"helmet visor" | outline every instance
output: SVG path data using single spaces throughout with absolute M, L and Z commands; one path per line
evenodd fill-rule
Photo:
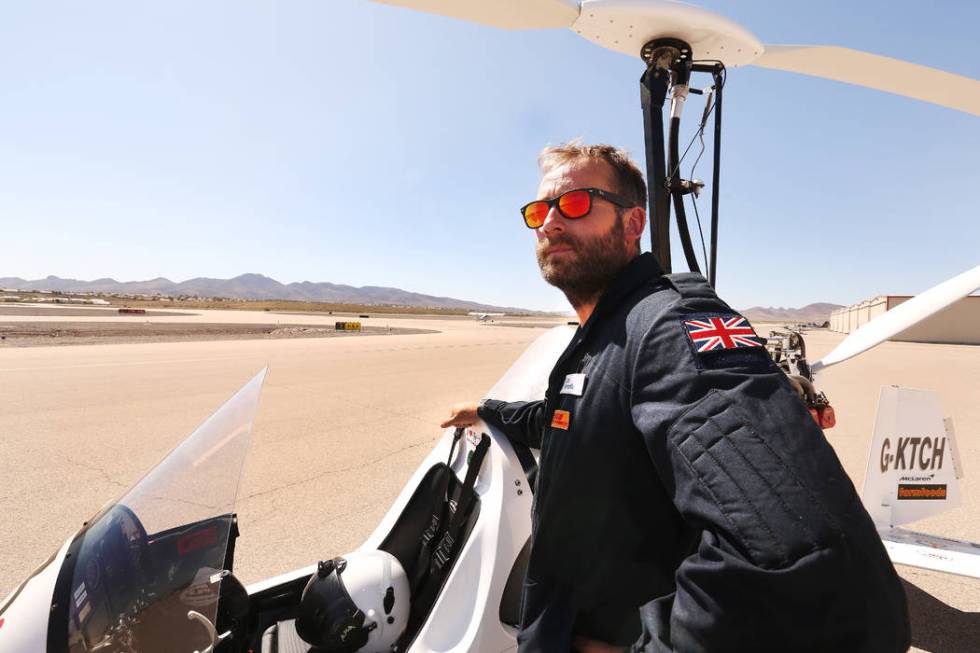
M 297 633 L 306 641 L 321 649 L 338 653 L 354 652 L 367 643 L 369 632 L 377 625 L 372 623 L 365 626 L 365 613 L 358 608 L 345 587 L 340 574 L 347 563 L 341 557 L 327 562 L 321 562 L 318 571 L 311 579 L 303 593 L 300 614 L 296 622 Z

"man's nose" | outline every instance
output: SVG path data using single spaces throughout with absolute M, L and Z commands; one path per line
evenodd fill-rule
M 564 222 L 564 217 L 561 215 L 556 206 L 552 206 L 549 211 L 544 221 L 538 231 L 545 236 L 549 236 L 556 233 L 563 231 L 565 227 Z

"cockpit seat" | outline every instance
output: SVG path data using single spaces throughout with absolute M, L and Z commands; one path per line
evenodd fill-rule
M 275 624 L 264 631 L 261 642 L 261 653 L 309 653 L 313 647 L 299 636 L 295 627 L 295 620 L 286 620 Z

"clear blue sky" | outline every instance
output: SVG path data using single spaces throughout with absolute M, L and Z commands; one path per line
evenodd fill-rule
M 0 10 L 0 276 L 148 279 L 231 276 L 256 271 L 286 282 L 305 280 L 402 287 L 407 290 L 538 309 L 567 309 L 562 295 L 541 281 L 533 257 L 533 235 L 521 222 L 516 208 L 532 197 L 537 184 L 536 153 L 544 145 L 578 137 L 626 146 L 643 162 L 638 93 L 640 61 L 599 48 L 567 31 L 506 32 L 358 0 L 267 2 L 120 2 L 7 2 Z M 857 301 L 877 294 L 917 292 L 979 263 L 980 119 L 924 103 L 807 77 L 749 68 L 731 70 L 726 92 L 719 291 L 735 307 Z M 736 19 L 767 43 L 843 44 L 980 78 L 980 3 L 968 2 L 705 2 L 700 4 Z M 710 150 L 699 167 L 699 177 L 710 176 Z

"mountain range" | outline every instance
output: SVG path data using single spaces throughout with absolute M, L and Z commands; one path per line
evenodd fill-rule
M 131 295 L 143 294 L 150 295 L 214 297 L 256 300 L 287 300 L 349 304 L 386 305 L 458 309 L 515 313 L 539 313 L 522 308 L 494 306 L 466 300 L 415 293 L 392 287 L 369 286 L 357 287 L 340 284 L 307 281 L 284 284 L 261 274 L 249 273 L 229 279 L 219 279 L 200 277 L 177 283 L 162 277 L 149 280 L 120 282 L 110 278 L 104 278 L 88 281 L 49 276 L 43 279 L 27 280 L 18 277 L 0 278 L 0 288 L 23 290 L 46 290 L 62 292 L 113 293 Z
M 385 305 L 460 309 L 476 311 L 500 311 L 512 313 L 536 313 L 527 309 L 489 305 L 467 300 L 422 294 L 391 287 L 371 286 L 358 287 L 327 282 L 313 282 L 307 281 L 284 284 L 261 274 L 248 273 L 229 279 L 219 279 L 200 277 L 177 283 L 162 277 L 149 280 L 120 282 L 110 278 L 104 278 L 88 281 L 49 276 L 43 279 L 27 280 L 16 277 L 0 278 L 0 287 L 21 290 L 46 290 L 64 292 L 112 293 L 132 295 L 141 294 L 154 295 L 212 297 L 258 300 L 287 300 L 350 304 Z M 766 307 L 757 306 L 741 311 L 750 320 L 760 322 L 822 322 L 829 319 L 830 313 L 842 305 L 827 303 L 813 303 L 800 308 Z
M 822 323 L 829 320 L 832 312 L 844 306 L 831 303 L 812 303 L 800 308 L 766 307 L 755 306 L 741 311 L 743 315 L 753 322 L 783 322 Z

